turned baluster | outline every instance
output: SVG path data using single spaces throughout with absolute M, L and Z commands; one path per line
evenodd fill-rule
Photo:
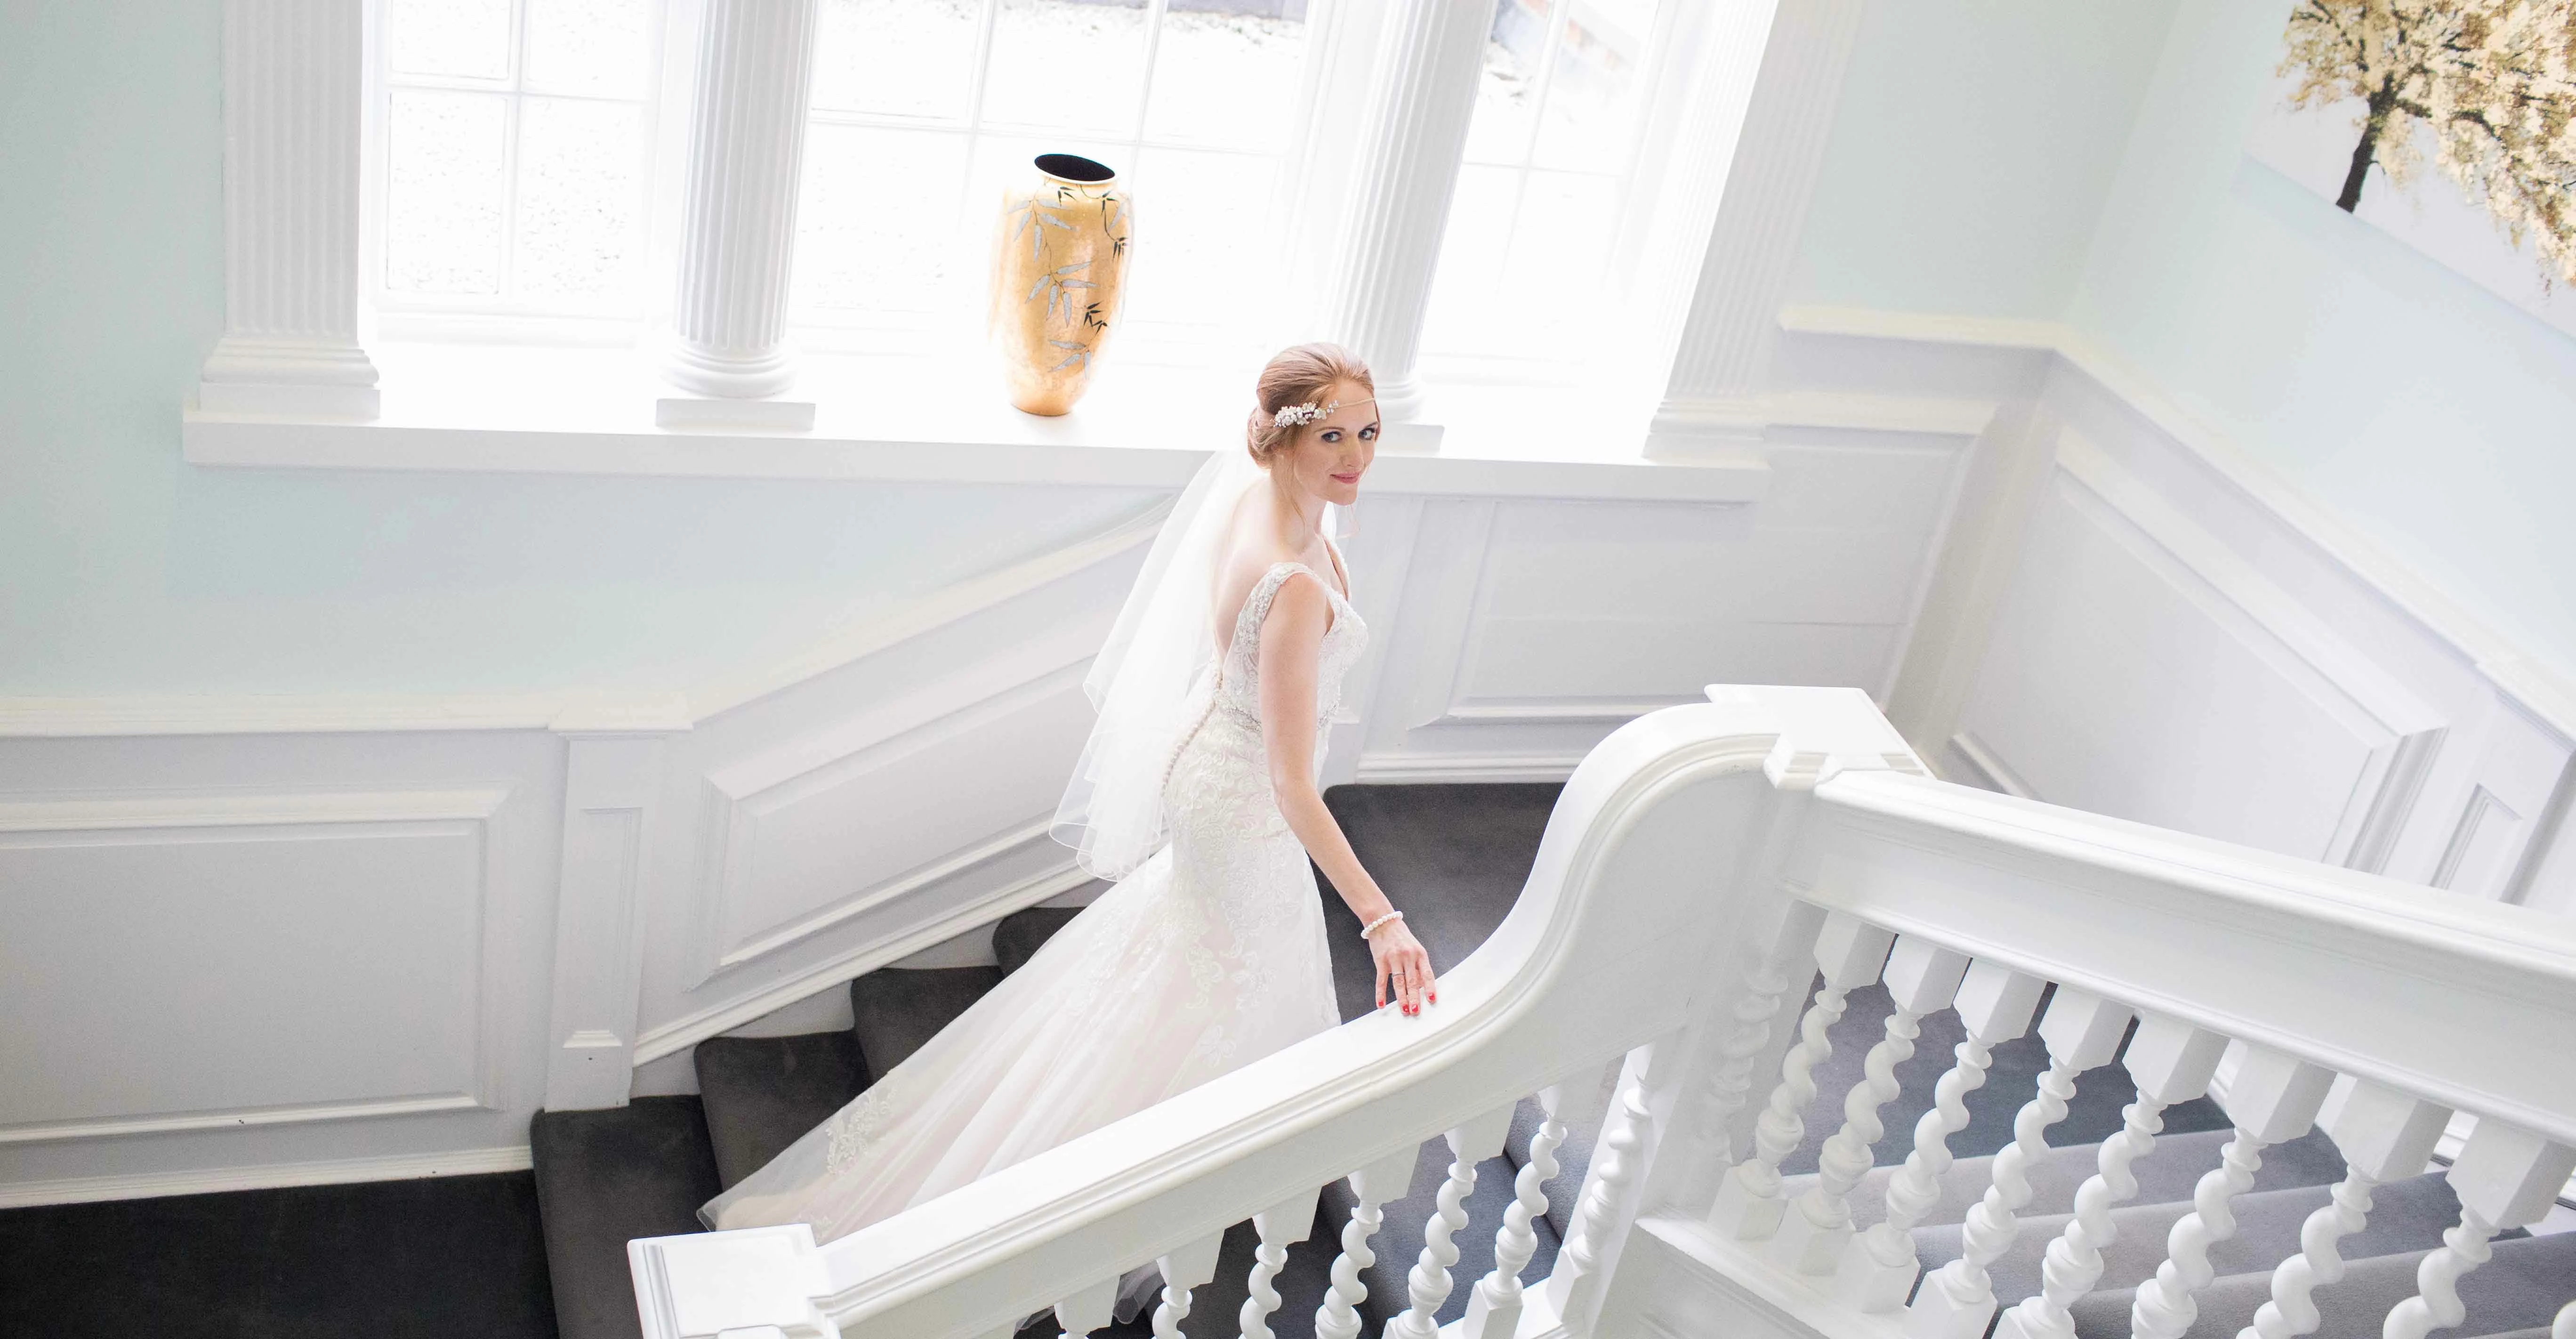
M 1346 1179 L 1357 1202 L 1341 1235 L 1341 1250 L 1330 1270 L 1331 1285 L 1314 1318 L 1317 1339 L 1356 1339 L 1361 1326 L 1356 1308 L 1369 1295 L 1359 1272 L 1374 1264 L 1377 1257 L 1367 1244 L 1382 1224 L 1382 1205 L 1406 1194 L 1419 1155 L 1416 1146 L 1407 1145 L 1352 1173 Z
M 2078 1074 L 2111 1061 L 2130 1020 L 2130 1010 L 2096 996 L 2060 985 L 2040 1023 L 2038 1031 L 2050 1058 L 2049 1068 L 2039 1077 L 2036 1096 L 2015 1115 L 2014 1141 L 1994 1157 L 1990 1188 L 1966 1216 L 1960 1257 L 1925 1278 L 1906 1314 L 1905 1329 L 1918 1339 L 1980 1339 L 1997 1311 L 1988 1268 L 2009 1249 L 2018 1231 L 2018 1212 L 2029 1203 L 2033 1193 L 2024 1169 L 2045 1152 L 2044 1130 L 2064 1118 Z
M 1785 910 L 1779 932 L 1762 948 L 1748 947 L 1745 983 L 1710 1048 L 1707 1074 L 1687 1115 L 1676 1116 L 1675 1130 L 1701 1133 L 1697 1166 L 1678 1174 L 1670 1189 L 1673 1203 L 1705 1204 L 1716 1194 L 1712 1182 L 1734 1165 L 1738 1153 L 1734 1125 L 1752 1089 L 1758 1061 L 1770 1044 L 1784 994 L 1801 982 L 1809 962 L 1825 912 L 1810 902 L 1794 901 Z
M 1311 1231 L 1321 1190 L 1311 1189 L 1254 1214 L 1252 1219 L 1258 1243 L 1247 1285 L 1247 1298 L 1238 1313 L 1241 1339 L 1272 1339 L 1266 1318 L 1282 1303 L 1273 1283 L 1286 1264 L 1289 1245 L 1306 1239 Z
M 2338 1241 L 2365 1226 L 2375 1186 L 2422 1172 L 2450 1118 L 2451 1110 L 2361 1079 L 2345 1093 L 2339 1106 L 2330 1092 L 2324 1125 L 2347 1164 L 2347 1175 L 2331 1190 L 2332 1199 L 2304 1220 L 2300 1234 L 2302 1251 L 2281 1262 L 2271 1278 L 2270 1297 L 2237 1339 L 2291 1339 L 2317 1330 L 2323 1320 L 2310 1295 L 2317 1285 L 2338 1282 L 2345 1272 Z
M 1884 1023 L 1884 1036 L 1864 1057 L 1864 1078 L 1849 1091 L 1844 1106 L 1845 1122 L 1820 1150 L 1818 1180 L 1789 1208 L 1773 1241 L 1773 1256 L 1795 1272 L 1818 1275 L 1835 1273 L 1849 1247 L 1854 1231 L 1847 1197 L 1874 1164 L 1873 1148 L 1885 1133 L 1877 1110 L 1900 1092 L 1894 1068 L 1912 1057 L 1921 1017 L 1951 1004 L 1969 963 L 1966 956 L 1909 936 L 1897 938 L 1882 973 L 1895 1007 Z
M 2100 1144 L 2096 1172 L 2077 1189 L 2072 1218 L 2061 1235 L 2050 1243 L 2043 1266 L 2043 1291 L 2021 1302 L 2001 1318 L 1996 1339 L 2073 1339 L 2075 1328 L 2069 1306 L 2097 1283 L 2105 1268 L 2102 1252 L 2118 1235 L 2111 1208 L 2135 1196 L 2139 1188 L 2130 1167 L 2152 1149 L 2166 1107 L 2205 1094 L 2228 1042 L 2225 1037 L 2161 1015 L 2143 1015 L 2124 1055 L 2139 1095 L 2123 1112 L 2123 1129 Z
M 2427 1255 L 2418 1269 L 2418 1294 L 2394 1306 L 2383 1324 L 2382 1339 L 2423 1339 L 2432 1330 L 2460 1325 L 2467 1316 L 2456 1287 L 2459 1279 L 2489 1259 L 2491 1239 L 2501 1231 L 2527 1226 L 2544 1216 L 2576 1166 L 2576 1147 L 2554 1144 L 2534 1133 L 2487 1117 L 2480 1119 L 2445 1178 L 2461 1204 L 2460 1221 L 2444 1234 L 2444 1245 Z M 2570 1327 L 2564 1311 L 2553 1323 L 2553 1331 Z
M 1805 1139 L 1804 1112 L 1817 1095 L 1811 1071 L 1832 1055 L 1828 1029 L 1845 1012 L 1847 992 L 1876 980 L 1894 939 L 1892 934 L 1844 913 L 1829 913 L 1818 936 L 1814 957 L 1824 981 L 1800 1022 L 1800 1040 L 1784 1056 L 1782 1076 L 1757 1124 L 1754 1156 L 1728 1169 L 1708 1221 L 1719 1234 L 1743 1240 L 1766 1239 L 1779 1229 L 1785 1209 L 1778 1164 Z
M 1629 1055 L 1569 1233 L 1544 1292 L 1562 1326 L 1575 1333 L 1587 1333 L 1603 1300 L 1602 1291 L 1635 1208 L 1635 1198 L 1658 1142 L 1658 1109 L 1668 1109 L 1667 1095 L 1677 1078 L 1679 1052 L 1670 1039 L 1637 1048 Z
M 1957 990 L 1955 1006 L 1966 1037 L 1954 1051 L 1955 1065 L 1936 1083 L 1934 1107 L 1916 1123 L 1914 1149 L 1888 1186 L 1885 1219 L 1861 1234 L 1843 1260 L 1836 1285 L 1839 1296 L 1866 1312 L 1892 1311 L 1905 1303 L 1919 1269 L 1911 1231 L 1940 1199 L 1940 1179 L 1954 1162 L 1946 1141 L 1970 1122 L 1964 1095 L 1984 1085 L 1993 1046 L 2027 1032 L 2045 982 L 1984 960 L 1969 966 Z
M 1054 1313 L 1066 1336 L 1076 1339 L 1108 1326 L 1114 1318 L 1113 1311 L 1119 1287 L 1119 1278 L 1114 1275 L 1088 1286 L 1055 1304 Z
M 1460 1339 L 1512 1339 L 1518 1327 L 1523 1306 L 1524 1287 L 1517 1275 L 1535 1253 L 1537 1240 L 1532 1221 L 1549 1207 L 1542 1185 L 1557 1175 L 1559 1168 L 1554 1155 L 1568 1133 L 1559 1115 L 1568 1108 L 1568 1094 L 1564 1084 L 1543 1089 L 1538 1099 L 1545 1118 L 1531 1140 L 1529 1159 L 1514 1179 L 1514 1198 L 1495 1237 L 1495 1268 L 1475 1286 L 1464 1320 Z
M 2333 1080 L 2332 1072 L 2264 1047 L 2244 1045 L 2243 1062 L 2228 1083 L 2222 1106 L 2234 1124 L 2234 1133 L 2222 1150 L 2220 1166 L 2202 1177 L 2194 1188 L 2194 1209 L 2175 1224 L 2168 1236 L 2167 1257 L 2154 1275 L 2137 1289 L 2132 1308 L 2132 1339 L 2180 1339 L 2197 1317 L 2196 1294 L 2215 1279 L 2207 1250 L 2234 1235 L 2233 1200 L 2251 1187 L 2264 1147 L 2307 1133 Z
M 1160 1302 L 1152 1318 L 1152 1332 L 1159 1339 L 1180 1339 L 1181 1323 L 1190 1314 L 1192 1292 L 1213 1279 L 1223 1237 L 1220 1233 L 1190 1243 L 1158 1258 L 1157 1264 L 1165 1283 Z
M 1514 1108 L 1508 1104 L 1449 1131 L 1446 1138 L 1453 1156 L 1447 1177 L 1437 1194 L 1435 1210 L 1425 1224 L 1425 1244 L 1408 1279 L 1410 1307 L 1386 1326 L 1386 1339 L 1437 1339 L 1440 1328 L 1435 1316 L 1455 1286 L 1450 1270 L 1461 1255 L 1452 1238 L 1471 1221 L 1463 1203 L 1476 1184 L 1478 1162 L 1500 1155 L 1507 1137 Z

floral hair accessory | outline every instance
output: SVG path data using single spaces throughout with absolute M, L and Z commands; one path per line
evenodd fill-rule
M 1338 408 L 1338 400 L 1319 406 L 1312 402 L 1282 407 L 1274 414 L 1273 427 L 1303 426 L 1328 415 Z

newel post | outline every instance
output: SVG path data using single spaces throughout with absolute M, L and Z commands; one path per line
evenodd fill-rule
M 1712 704 L 1737 708 L 1779 733 L 1762 769 L 1773 788 L 1775 808 L 1731 867 L 1709 871 L 1711 884 L 1732 889 L 1723 900 L 1742 910 L 1743 942 L 1712 943 L 1712 960 L 1729 965 L 1694 1001 L 1694 1016 L 1684 1029 L 1630 1053 L 1559 1264 L 1542 1291 L 1545 1306 L 1573 1335 L 1593 1334 L 1614 1297 L 1618 1256 L 1638 1218 L 1671 1210 L 1697 1218 L 1738 1152 L 1749 1094 L 1766 1070 L 1775 1070 L 1789 1033 L 1784 997 L 1804 992 L 1825 915 L 1820 908 L 1793 896 L 1783 880 L 1797 852 L 1813 789 L 1835 776 L 1851 770 L 1925 770 L 1867 696 L 1853 689 L 1711 686 L 1707 691 Z

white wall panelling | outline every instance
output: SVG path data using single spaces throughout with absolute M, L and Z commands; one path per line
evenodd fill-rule
M 532 1109 L 624 1100 L 634 1067 L 684 1060 L 689 1046 L 1082 883 L 1040 829 L 1090 718 L 1077 686 L 1155 524 L 1149 515 L 826 634 L 802 652 L 666 692 L 353 699 L 0 700 L 0 951 L 9 955 L 9 1071 L 45 1074 L 0 1107 L 0 1196 L 71 1198 L 446 1164 L 521 1146 Z M 2576 859 L 2564 834 L 2573 720 L 2563 689 L 2356 549 L 2115 368 L 2046 329 L 1804 312 L 1771 347 L 1769 389 L 1727 407 L 1761 490 L 1660 500 L 1609 487 L 1495 489 L 1464 461 L 1420 460 L 1357 508 L 1346 544 L 1372 637 L 1328 752 L 1328 780 L 1553 779 L 1627 717 L 1718 681 L 1847 684 L 1883 694 L 1937 766 L 1971 777 L 1967 745 L 2037 795 L 2542 907 L 2576 911 Z
M 1920 395 L 1927 377 L 1992 396 L 2002 407 L 1979 442 L 1929 599 L 1888 702 L 1895 722 L 1945 774 L 2048 800 L 2557 911 L 2576 912 L 2576 867 L 2562 823 L 2576 748 L 2576 704 L 2561 681 L 2522 662 L 2507 646 L 2098 349 L 2053 326 L 1822 309 L 1790 309 L 1773 383 L 1848 389 L 1869 382 Z

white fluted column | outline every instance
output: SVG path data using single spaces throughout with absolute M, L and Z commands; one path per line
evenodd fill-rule
M 1391 425 L 1412 421 L 1421 409 L 1422 389 L 1416 365 L 1425 310 L 1447 222 L 1493 14 L 1492 6 L 1468 0 L 1390 0 L 1368 110 L 1359 134 L 1360 155 L 1327 308 L 1330 336 L 1361 354 L 1374 372 L 1382 420 Z
M 1759 432 L 1759 404 L 1781 303 L 1834 117 L 1862 0 L 1777 0 L 1776 5 L 1729 8 L 1708 25 L 1699 72 L 1676 134 L 1674 189 L 1658 208 L 1659 224 L 1649 233 L 1639 306 L 1648 366 L 1668 369 L 1647 445 L 1648 454 L 1674 454 Z M 1667 292 L 1687 292 L 1686 306 L 1662 298 Z
M 361 0 L 227 0 L 224 11 L 226 329 L 202 370 L 197 403 L 205 411 L 371 418 L 378 413 L 377 371 L 358 340 L 360 134 L 363 64 Z
M 811 426 L 812 404 L 776 400 L 796 380 L 796 359 L 784 336 L 818 0 L 704 0 L 699 32 L 679 249 L 679 269 L 665 372 L 671 382 L 699 399 L 662 399 L 658 417 L 665 423 L 746 422 L 782 426 Z

